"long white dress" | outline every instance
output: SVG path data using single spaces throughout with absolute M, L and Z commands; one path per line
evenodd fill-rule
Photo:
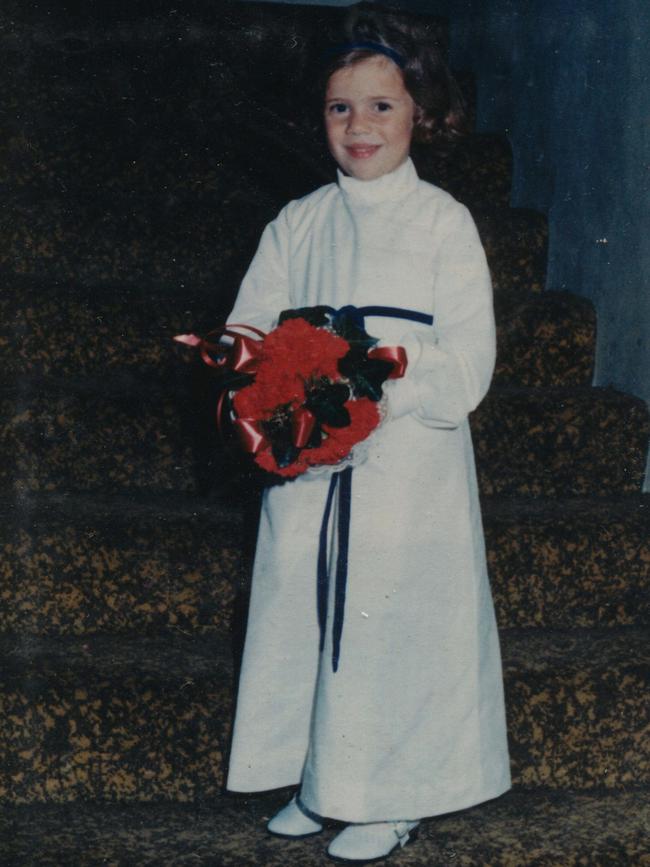
M 288 205 L 266 229 L 229 320 L 271 329 L 282 309 L 318 305 L 385 305 L 434 314 L 433 326 L 393 318 L 367 317 L 366 329 L 384 345 L 403 345 L 409 359 L 405 378 L 388 383 L 390 418 L 373 437 L 367 461 L 353 470 L 347 592 L 338 671 L 331 664 L 331 623 L 333 604 L 329 605 L 325 648 L 320 654 L 316 596 L 316 559 L 329 479 L 305 476 L 266 491 L 263 500 L 227 787 L 237 791 L 257 791 L 301 783 L 301 802 L 317 815 L 353 822 L 413 819 L 454 811 L 497 796 L 510 787 L 500 652 L 487 572 L 472 444 L 467 418 L 489 387 L 496 354 L 490 279 L 480 241 L 468 211 L 445 192 L 419 179 L 410 159 L 393 172 L 369 182 L 339 175 L 338 181 Z

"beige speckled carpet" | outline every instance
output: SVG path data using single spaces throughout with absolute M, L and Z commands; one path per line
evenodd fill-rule
M 180 331 L 208 329 L 226 311 L 262 228 L 283 203 L 331 179 L 332 167 L 310 130 L 290 112 L 296 84 L 286 71 L 302 64 L 301 46 L 337 14 L 329 9 L 187 2 L 174 9 L 157 4 L 24 4 L 9 0 L 0 11 L 0 37 L 6 81 L 0 151 L 3 209 L 0 218 L 0 455 L 0 864 L 10 867 L 120 865 L 321 865 L 333 828 L 310 840 L 289 842 L 267 836 L 264 821 L 287 799 L 287 791 L 246 798 L 222 794 L 247 596 L 259 478 L 219 449 L 211 413 L 212 383 L 168 337 Z M 650 424 L 645 404 L 630 395 L 591 387 L 596 339 L 596 316 L 590 303 L 568 292 L 543 292 L 548 230 L 545 215 L 509 206 L 512 153 L 503 137 L 475 133 L 444 155 L 420 147 L 413 155 L 422 176 L 448 190 L 472 209 L 486 248 L 495 286 L 499 349 L 493 390 L 472 418 L 492 584 L 502 638 L 514 790 L 491 804 L 424 822 L 419 840 L 391 858 L 394 865 L 457 865 L 461 867 L 596 867 L 650 864 L 650 767 L 647 732 L 650 504 L 640 491 Z M 472 111 L 473 82 L 462 76 Z

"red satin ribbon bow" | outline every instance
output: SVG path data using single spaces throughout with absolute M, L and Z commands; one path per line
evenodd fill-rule
M 304 448 L 307 444 L 313 432 L 316 421 L 316 416 L 308 409 L 304 407 L 300 407 L 293 412 L 292 421 L 292 437 L 294 445 L 300 449 Z
M 261 429 L 260 423 L 253 419 L 233 419 L 232 424 L 240 440 L 242 446 L 246 451 L 255 454 L 269 446 L 269 442 Z
M 407 366 L 407 355 L 405 349 L 399 345 L 395 347 L 378 347 L 371 349 L 368 353 L 368 358 L 379 360 L 388 361 L 393 363 L 393 369 L 387 378 L 392 379 L 400 378 L 404 376 Z
M 233 419 L 232 423 L 243 448 L 250 453 L 255 454 L 269 446 L 269 442 L 263 431 L 259 421 L 252 419 Z M 299 449 L 304 448 L 312 435 L 316 421 L 316 418 L 312 412 L 304 407 L 298 407 L 292 415 L 292 439 L 295 446 Z
M 254 373 L 258 366 L 261 349 L 261 342 L 247 335 L 241 334 L 231 329 L 237 328 L 246 329 L 261 338 L 266 336 L 264 332 L 252 326 L 240 324 L 235 324 L 228 328 L 224 327 L 209 332 L 205 339 L 193 334 L 181 334 L 173 337 L 174 341 L 199 349 L 201 357 L 205 364 L 213 368 L 228 367 L 235 372 Z M 230 336 L 234 342 L 229 347 L 206 339 L 213 336 L 217 336 L 217 340 L 223 336 Z M 215 360 L 211 353 L 216 353 L 219 357 Z

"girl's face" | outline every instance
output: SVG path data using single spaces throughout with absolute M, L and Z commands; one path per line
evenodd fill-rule
M 328 82 L 325 97 L 325 121 L 328 144 L 331 153 L 344 173 L 361 180 L 372 180 L 392 171 L 404 162 L 409 155 L 416 105 L 405 87 L 400 69 L 390 60 L 380 55 L 375 55 L 350 66 L 342 68 L 333 73 Z

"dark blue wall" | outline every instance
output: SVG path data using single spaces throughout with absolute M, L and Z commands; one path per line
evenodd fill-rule
M 611 384 L 650 400 L 650 76 L 650 4 L 645 0 L 522 0 L 489 0 L 475 3 L 471 14 L 454 15 L 454 63 L 475 69 L 479 83 L 479 126 L 486 130 L 508 130 L 515 156 L 513 204 L 547 211 L 550 225 L 548 289 L 566 289 L 589 297 L 597 305 L 599 329 L 596 384 Z

